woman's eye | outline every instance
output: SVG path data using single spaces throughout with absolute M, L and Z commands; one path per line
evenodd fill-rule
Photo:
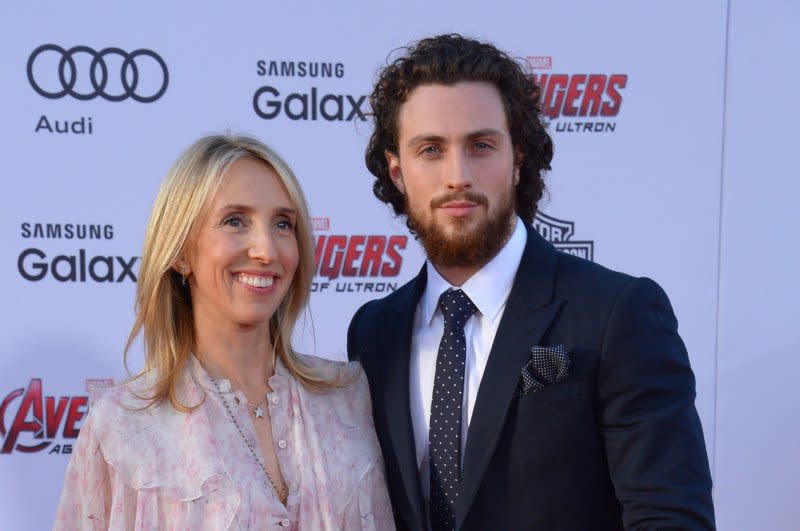
M 288 220 L 281 220 L 277 222 L 277 227 L 282 230 L 286 230 L 290 231 L 294 230 L 294 225 L 292 221 Z
M 243 221 L 240 217 L 236 216 L 231 216 L 223 219 L 223 225 L 232 227 L 237 228 L 243 226 Z

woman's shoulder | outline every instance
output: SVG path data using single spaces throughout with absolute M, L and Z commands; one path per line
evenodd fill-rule
M 102 417 L 104 421 L 112 419 L 108 418 L 120 415 L 125 415 L 129 412 L 135 412 L 147 410 L 151 402 L 148 398 L 152 391 L 152 377 L 146 374 L 141 376 L 127 379 L 109 387 L 95 388 L 90 391 L 91 405 L 91 412 L 94 417 Z
M 219 475 L 222 468 L 212 442 L 214 434 L 201 400 L 197 405 L 193 399 L 186 403 L 181 398 L 196 396 L 198 392 L 185 378 L 180 382 L 178 398 L 185 406 L 198 405 L 195 409 L 180 411 L 169 400 L 153 401 L 155 375 L 146 374 L 101 391 L 91 406 L 89 415 L 93 432 L 107 463 L 114 468 L 122 481 L 135 489 L 159 486 L 182 492 L 181 496 L 196 495 L 202 482 L 212 475 Z M 199 466 L 202 462 L 200 479 L 176 477 L 176 472 Z
M 363 377 L 364 372 L 360 363 L 356 361 L 351 362 L 331 359 L 304 354 L 295 354 L 301 363 L 315 371 L 320 376 L 329 381 L 340 383 L 339 388 L 346 388 L 350 387 Z
M 366 375 L 360 362 L 356 361 L 349 361 L 335 360 L 308 355 L 301 354 L 297 356 L 301 363 L 312 369 L 317 375 L 330 383 L 330 387 L 324 386 L 315 394 L 325 394 L 330 400 L 333 395 L 341 397 L 345 401 L 359 403 L 365 401 L 369 402 L 369 388 Z
M 152 429 L 160 425 L 165 426 L 180 422 L 186 412 L 177 410 L 168 399 L 160 400 L 155 399 L 157 376 L 153 371 L 135 376 L 107 388 L 95 389 L 90 393 L 91 399 L 89 416 L 92 420 L 97 437 L 108 442 L 112 439 L 124 438 L 143 431 L 160 431 Z M 181 403 L 190 407 L 200 402 L 194 389 L 190 389 L 186 378 L 182 378 L 176 396 Z

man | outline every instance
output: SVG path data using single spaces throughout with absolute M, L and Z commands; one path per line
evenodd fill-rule
M 371 96 L 375 125 L 366 156 L 377 197 L 393 207 L 424 246 L 428 259 L 418 277 L 383 299 L 366 303 L 354 316 L 348 334 L 349 357 L 362 361 L 370 382 L 376 428 L 382 446 L 397 525 L 402 529 L 515 530 L 714 529 L 710 475 L 701 426 L 694 406 L 695 382 L 667 295 L 651 280 L 624 275 L 557 251 L 530 226 L 543 191 L 542 173 L 550 169 L 553 146 L 540 121 L 538 88 L 514 61 L 491 45 L 451 34 L 422 40 L 382 71 Z

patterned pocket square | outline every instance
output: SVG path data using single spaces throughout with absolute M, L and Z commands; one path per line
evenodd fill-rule
M 570 358 L 563 344 L 554 346 L 535 346 L 531 348 L 531 358 L 521 372 L 520 395 L 538 392 L 547 386 L 559 382 L 569 376 Z

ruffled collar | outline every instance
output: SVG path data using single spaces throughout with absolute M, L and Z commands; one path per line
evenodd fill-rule
M 187 371 L 191 378 L 200 386 L 207 391 L 215 393 L 220 392 L 224 395 L 233 394 L 241 400 L 246 400 L 246 398 L 240 390 L 234 390 L 229 379 L 225 378 L 212 378 L 195 355 L 191 352 L 187 364 Z M 290 377 L 290 373 L 283 362 L 278 355 L 275 364 L 275 372 L 267 381 L 268 384 L 272 391 L 277 393 L 282 392 L 287 385 Z

